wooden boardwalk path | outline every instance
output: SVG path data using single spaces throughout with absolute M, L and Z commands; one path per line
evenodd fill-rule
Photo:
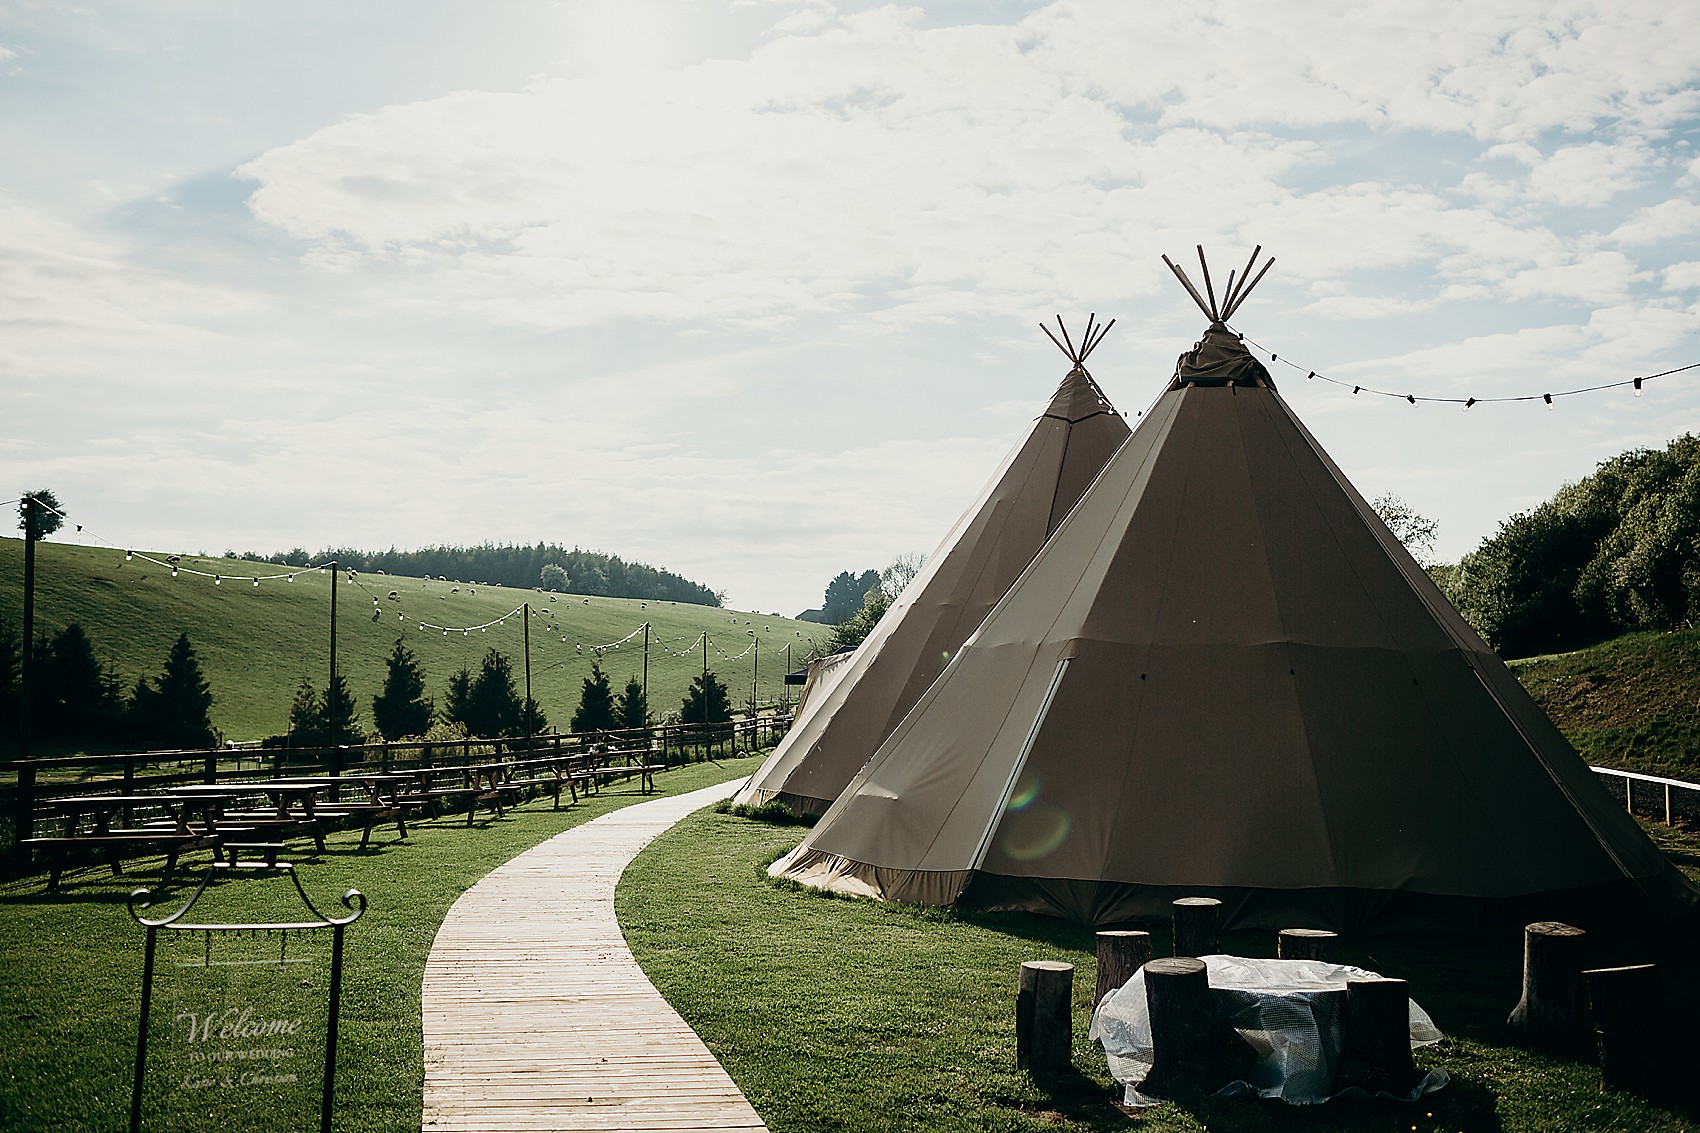
M 697 809 L 732 793 L 739 781 L 627 807 L 556 836 L 496 869 L 463 894 L 450 910 L 428 957 L 423 983 L 424 1081 L 423 1129 L 429 1133 L 500 1133 L 504 1131 L 600 1131 L 766 1130 L 764 1124 L 702 1042 L 656 991 L 633 959 L 614 917 L 614 890 L 623 869 L 650 840 Z

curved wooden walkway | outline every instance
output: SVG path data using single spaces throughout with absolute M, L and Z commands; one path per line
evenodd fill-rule
M 429 1133 L 500 1133 L 504 1131 L 623 1131 L 764 1130 L 764 1124 L 705 1046 L 656 991 L 631 956 L 614 916 L 614 889 L 625 867 L 648 842 L 693 811 L 732 793 L 738 781 L 624 808 L 567 831 L 516 857 L 479 881 L 454 904 L 435 939 L 423 981 L 424 1081 L 423 1129 Z

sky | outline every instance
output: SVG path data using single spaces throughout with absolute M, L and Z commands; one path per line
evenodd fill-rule
M 1218 283 L 1260 244 L 1277 262 L 1232 323 L 1265 351 L 1281 394 L 1366 497 L 1393 492 L 1440 525 L 1436 557 L 1450 561 L 1610 456 L 1700 427 L 1700 370 L 1555 401 L 1459 406 L 1350 393 L 1351 385 L 1427 397 L 1522 397 L 1623 381 L 1700 361 L 1700 6 L 1633 0 L 1410 0 L 1324 4 L 1086 0 L 878 5 L 802 0 L 693 0 L 31 3 L 0 1 L 0 496 L 49 486 L 84 532 L 58 538 L 182 553 L 545 541 L 614 552 L 725 590 L 730 606 L 789 614 L 817 604 L 830 577 L 932 549 L 1044 406 L 1068 367 L 1037 323 L 1118 320 L 1088 366 L 1129 418 L 1148 407 L 1206 323 L 1159 257 L 1196 269 L 1202 243 Z

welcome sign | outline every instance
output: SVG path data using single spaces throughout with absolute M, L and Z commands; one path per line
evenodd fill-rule
M 297 1133 L 330 1129 L 344 929 L 364 912 L 364 897 L 352 889 L 342 897 L 349 916 L 326 918 L 313 907 L 290 864 L 229 866 L 219 862 L 180 911 L 155 921 L 144 916 L 149 891 L 137 890 L 131 897 L 131 913 L 147 932 L 130 1129 L 178 1133 L 211 1130 L 239 1133 Z M 289 921 L 199 922 L 190 914 L 212 882 L 234 879 L 233 868 L 287 874 L 311 917 Z

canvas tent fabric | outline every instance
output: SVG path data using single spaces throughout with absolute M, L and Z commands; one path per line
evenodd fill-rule
M 776 800 L 799 814 L 821 815 L 914 704 L 1086 490 L 1131 431 L 1084 368 L 1077 364 L 1064 378 L 1047 407 L 844 667 L 838 668 L 835 685 L 809 696 L 789 733 L 735 799 L 740 804 L 759 805 Z
M 817 887 L 911 902 L 1036 910 L 1099 926 L 1163 914 L 1176 896 L 1219 896 L 1235 924 L 1356 930 L 1445 910 L 1571 910 L 1579 920 L 1596 904 L 1681 915 L 1697 894 L 1606 793 L 1585 764 L 1306 431 L 1235 336 L 1219 324 L 1180 362 L 1173 382 L 1049 542 L 800 846 L 769 871 Z
M 823 656 L 809 662 L 804 671 L 806 676 L 793 711 L 793 723 L 810 710 L 809 706 L 815 697 L 823 695 L 831 689 L 844 674 L 853 654 L 853 650 L 844 650 Z

